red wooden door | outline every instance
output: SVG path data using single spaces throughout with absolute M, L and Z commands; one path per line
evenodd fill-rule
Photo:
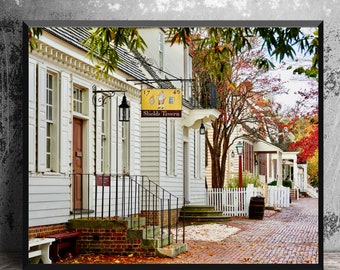
M 83 136 L 82 131 L 83 125 L 83 121 L 74 117 L 73 122 L 73 174 L 74 172 L 72 189 L 73 195 L 73 206 L 74 210 L 82 209 L 82 184 L 83 162 Z

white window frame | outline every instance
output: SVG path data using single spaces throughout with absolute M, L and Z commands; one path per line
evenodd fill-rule
M 72 89 L 72 107 L 73 115 L 83 119 L 88 119 L 89 115 L 89 86 L 81 81 L 76 79 L 73 80 Z M 81 92 L 81 100 L 74 97 L 77 96 L 75 97 L 80 97 L 77 93 Z M 81 108 L 81 110 L 78 109 Z
M 84 94 L 83 89 L 82 90 L 80 86 L 74 85 L 73 90 L 73 111 L 80 114 L 84 114 L 83 113 Z
M 85 81 L 81 80 L 77 78 L 73 78 L 72 83 L 72 97 L 71 95 L 72 116 L 83 120 L 83 153 L 88 153 L 82 156 L 87 156 L 90 151 L 89 146 L 90 138 L 91 136 L 89 132 L 90 128 L 89 117 L 89 98 L 90 90 L 89 92 L 90 85 Z M 75 101 L 74 96 L 74 89 L 78 89 L 82 91 L 82 112 L 78 112 L 74 110 Z M 97 125 L 99 122 L 99 130 L 93 131 L 97 133 L 97 152 L 95 153 L 100 153 L 100 140 L 101 142 L 100 135 L 101 132 L 100 125 L 102 123 L 97 120 Z M 87 172 L 90 167 L 90 160 L 84 157 L 83 162 L 83 170 Z M 100 155 L 95 158 L 97 168 L 100 168 Z M 101 116 L 100 110 L 97 110 L 97 114 L 96 117 Z
M 46 97 L 45 104 L 46 108 L 45 121 L 46 125 L 45 140 L 46 146 L 45 150 L 46 166 L 46 172 L 59 172 L 59 137 L 58 133 L 59 121 L 59 98 L 58 94 L 59 82 L 59 74 L 49 69 L 46 70 L 45 93 Z M 52 79 L 52 85 L 49 85 L 50 79 Z M 43 74 L 40 75 L 44 76 Z

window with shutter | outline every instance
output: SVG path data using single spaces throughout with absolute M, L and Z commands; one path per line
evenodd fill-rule
M 57 85 L 57 74 L 47 70 L 46 75 L 46 85 L 45 89 L 46 93 L 46 111 L 45 109 L 46 115 L 46 135 L 45 139 L 46 145 L 46 171 L 58 172 L 58 140 L 59 142 L 58 135 L 58 108 Z

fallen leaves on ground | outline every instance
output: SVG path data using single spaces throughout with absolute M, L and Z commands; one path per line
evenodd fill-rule
M 278 263 L 301 264 L 312 264 L 318 262 L 318 255 L 309 256 L 306 247 L 291 251 L 291 243 L 287 246 L 283 243 L 272 245 L 265 242 L 265 238 L 260 236 L 256 239 L 252 238 L 249 242 L 243 238 L 236 235 L 240 231 L 245 230 L 245 226 L 241 225 L 239 229 L 225 224 L 203 224 L 205 225 L 186 226 L 185 234 L 188 246 L 188 250 L 174 258 L 146 257 L 141 257 L 134 253 L 127 254 L 126 256 L 98 254 L 85 254 L 75 257 L 69 254 L 57 263 L 60 264 L 207 264 L 212 262 L 217 263 L 229 264 L 233 263 L 252 264 L 273 264 Z M 272 258 L 267 256 L 259 255 L 256 251 L 261 248 L 264 253 L 276 253 Z M 239 254 L 231 258 L 224 256 L 224 252 L 228 254 L 233 251 Z M 282 250 L 287 250 L 287 252 L 282 252 Z
M 56 263 L 59 264 L 136 264 L 153 263 L 157 264 L 158 263 L 164 263 L 164 258 L 156 257 L 139 257 L 132 254 L 126 255 L 128 256 L 111 255 L 99 254 L 101 255 L 93 254 L 87 254 L 81 255 L 75 258 L 69 253 L 66 257 Z

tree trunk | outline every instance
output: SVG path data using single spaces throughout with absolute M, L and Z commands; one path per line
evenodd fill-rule
M 213 188 L 223 188 L 224 184 L 226 166 L 225 165 L 226 160 L 226 156 L 224 152 L 225 150 L 225 133 L 223 124 L 217 119 L 212 123 L 213 131 L 213 135 L 212 144 L 209 140 L 207 135 L 206 138 L 207 146 L 210 152 L 211 162 L 212 187 Z M 221 148 L 222 144 L 224 146 Z M 222 158 L 221 156 L 222 153 Z

